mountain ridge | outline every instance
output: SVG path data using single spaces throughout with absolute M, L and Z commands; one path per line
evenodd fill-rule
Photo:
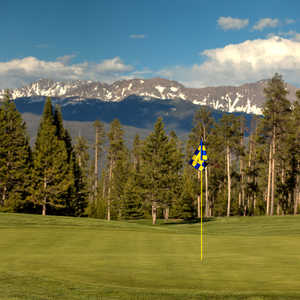
M 10 91 L 12 99 L 25 98 L 32 98 L 32 101 L 39 101 L 39 97 L 47 96 L 68 99 L 74 104 L 90 99 L 107 102 L 120 102 L 132 95 L 141 97 L 146 101 L 155 99 L 164 100 L 175 100 L 180 99 L 198 105 L 204 105 L 225 112 L 242 112 L 259 115 L 262 114 L 262 108 L 265 100 L 263 91 L 267 84 L 268 80 L 263 80 L 253 83 L 247 83 L 240 86 L 226 86 L 195 88 L 188 88 L 176 81 L 156 77 L 149 79 L 136 79 L 120 80 L 110 84 L 87 80 L 63 81 L 56 81 L 48 79 L 41 79 L 23 87 L 14 89 Z M 295 98 L 296 87 L 287 85 L 292 102 Z M 1 90 L 0 95 L 4 96 L 5 90 Z

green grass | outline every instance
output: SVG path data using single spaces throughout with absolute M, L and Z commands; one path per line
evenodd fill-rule
M 300 299 L 300 216 L 268 217 L 239 217 L 211 219 L 204 224 L 205 255 L 204 262 L 200 261 L 200 224 L 177 224 L 171 221 L 166 224 L 162 221 L 157 226 L 152 226 L 149 220 L 130 222 L 107 221 L 92 219 L 0 213 L 0 299 L 134 299 L 139 300 L 204 299 L 246 299 L 250 300 L 285 299 Z

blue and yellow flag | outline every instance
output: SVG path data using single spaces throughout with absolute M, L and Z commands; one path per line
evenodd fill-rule
M 207 156 L 206 149 L 204 145 L 202 139 L 201 141 L 193 156 L 189 163 L 196 169 L 201 171 L 204 170 L 207 165 Z

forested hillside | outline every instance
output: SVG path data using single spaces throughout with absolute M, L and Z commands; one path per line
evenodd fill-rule
M 291 104 L 282 76 L 275 74 L 264 90 L 266 101 L 263 110 L 264 118 L 253 119 L 249 126 L 241 115 L 225 114 L 216 122 L 210 111 L 204 106 L 194 114 L 193 127 L 186 142 L 177 137 L 175 130 L 166 134 L 163 118 L 158 118 L 152 131 L 144 138 L 136 135 L 130 147 L 124 137 L 124 129 L 118 118 L 112 121 L 108 129 L 99 121 L 94 122 L 94 131 L 93 159 L 90 158 L 87 140 L 81 136 L 72 141 L 69 131 L 64 128 L 60 106 L 53 107 L 49 97 L 46 102 L 34 145 L 30 146 L 25 124 L 8 94 L 0 110 L 0 207 L 2 211 L 83 216 L 107 219 L 135 219 L 152 217 L 154 224 L 157 218 L 166 218 L 193 219 L 199 217 L 199 196 L 200 190 L 199 175 L 188 163 L 202 137 L 206 146 L 208 157 L 208 165 L 204 174 L 204 210 L 206 218 L 211 216 L 296 214 L 300 211 L 300 91 L 297 92 L 297 100 Z

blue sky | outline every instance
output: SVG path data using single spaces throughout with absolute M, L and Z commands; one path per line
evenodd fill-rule
M 105 0 L 67 1 L 63 0 L 41 1 L 30 0 L 24 1 L 3 0 L 1 4 L 0 34 L 1 38 L 0 65 L 0 88 L 12 88 L 21 86 L 40 78 L 50 78 L 56 80 L 68 80 L 79 79 L 104 81 L 109 83 L 119 79 L 161 77 L 179 81 L 188 86 L 197 87 L 223 85 L 237 85 L 270 77 L 276 72 L 281 73 L 286 81 L 300 87 L 300 1 L 294 0 L 237 1 L 211 0 Z

